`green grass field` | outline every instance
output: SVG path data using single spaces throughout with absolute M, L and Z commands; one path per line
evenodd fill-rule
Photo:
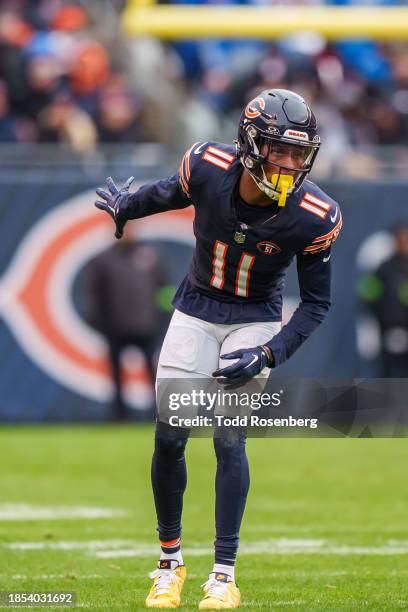
M 273 610 L 408 610 L 408 492 L 407 481 L 408 445 L 405 439 L 250 439 L 248 445 L 251 468 L 251 490 L 243 526 L 237 572 L 244 609 Z M 0 484 L 0 591 L 76 591 L 77 606 L 99 610 L 141 610 L 150 582 L 146 575 L 154 569 L 158 550 L 149 474 L 153 430 L 149 426 L 88 427 L 0 428 L 1 469 Z M 210 439 L 193 439 L 188 446 L 189 484 L 185 500 L 183 543 L 188 575 L 181 610 L 195 610 L 201 595 L 201 586 L 212 566 L 214 484 L 213 480 L 215 463 Z

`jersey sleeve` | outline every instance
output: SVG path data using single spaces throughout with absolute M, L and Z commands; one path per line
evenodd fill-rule
M 327 215 L 326 223 L 322 224 L 322 226 L 313 233 L 317 234 L 308 241 L 303 251 L 303 255 L 311 255 L 320 253 L 330 251 L 332 245 L 337 239 L 341 231 L 343 223 L 342 215 L 339 206 L 337 205 L 336 209 L 332 215 Z M 333 216 L 336 215 L 337 219 Z M 333 224 L 333 218 L 335 219 Z
M 193 181 L 192 172 L 193 167 L 195 166 L 196 156 L 192 155 L 192 151 L 201 143 L 195 143 L 191 148 L 187 150 L 183 157 L 179 168 L 178 177 L 180 187 L 182 191 L 187 198 L 191 200 L 191 189 Z
M 149 182 L 141 186 L 138 191 L 131 195 L 128 206 L 127 215 L 127 219 L 136 219 L 158 213 L 176 209 L 186 208 L 192 204 L 191 193 L 191 189 L 194 179 L 193 174 L 194 166 L 197 161 L 197 156 L 191 159 L 191 151 L 200 143 L 195 143 L 184 155 L 177 173 L 167 178 Z
M 276 367 L 285 362 L 303 343 L 323 321 L 331 305 L 331 249 L 341 230 L 342 220 L 340 209 L 338 209 L 339 218 L 335 227 L 330 227 L 326 222 L 323 232 L 318 231 L 316 237 L 309 241 L 302 251 L 297 254 L 297 270 L 301 302 L 289 321 L 275 337 L 267 343 L 273 353 Z M 330 221 L 333 226 L 332 218 Z

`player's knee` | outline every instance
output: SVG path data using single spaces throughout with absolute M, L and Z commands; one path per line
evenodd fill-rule
M 228 430 L 230 431 L 216 432 L 214 439 L 214 447 L 217 459 L 218 462 L 231 463 L 239 459 L 243 456 L 245 456 L 245 450 L 246 436 L 245 432 L 234 430 Z
M 176 460 L 183 457 L 188 438 L 188 430 L 181 428 L 171 427 L 164 423 L 158 423 L 156 427 L 155 440 L 155 455 L 167 460 Z

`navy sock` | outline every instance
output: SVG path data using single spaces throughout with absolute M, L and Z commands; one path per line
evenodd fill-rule
M 173 427 L 159 422 L 156 427 L 155 442 L 155 448 L 152 460 L 151 477 L 157 517 L 159 537 L 161 542 L 178 541 L 181 535 L 181 519 L 183 503 L 183 495 L 186 487 L 187 479 L 186 465 L 184 452 L 188 437 L 189 430 Z
M 217 458 L 216 489 L 216 529 L 215 552 L 215 563 L 225 565 L 233 566 L 235 562 L 239 539 L 239 532 L 244 511 L 249 487 L 249 468 L 245 450 L 246 434 L 244 430 L 217 428 L 214 438 L 214 446 Z

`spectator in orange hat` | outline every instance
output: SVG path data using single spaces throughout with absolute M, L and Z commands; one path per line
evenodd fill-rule
M 99 87 L 105 83 L 109 75 L 109 60 L 105 49 L 98 43 L 94 41 L 89 41 L 82 46 L 74 63 L 71 73 L 71 83 L 74 91 L 81 96 L 85 96 L 93 93 Z
M 72 31 L 83 30 L 89 25 L 88 16 L 83 8 L 74 4 L 69 4 L 62 6 L 55 16 L 51 24 L 51 28 L 57 30 Z

